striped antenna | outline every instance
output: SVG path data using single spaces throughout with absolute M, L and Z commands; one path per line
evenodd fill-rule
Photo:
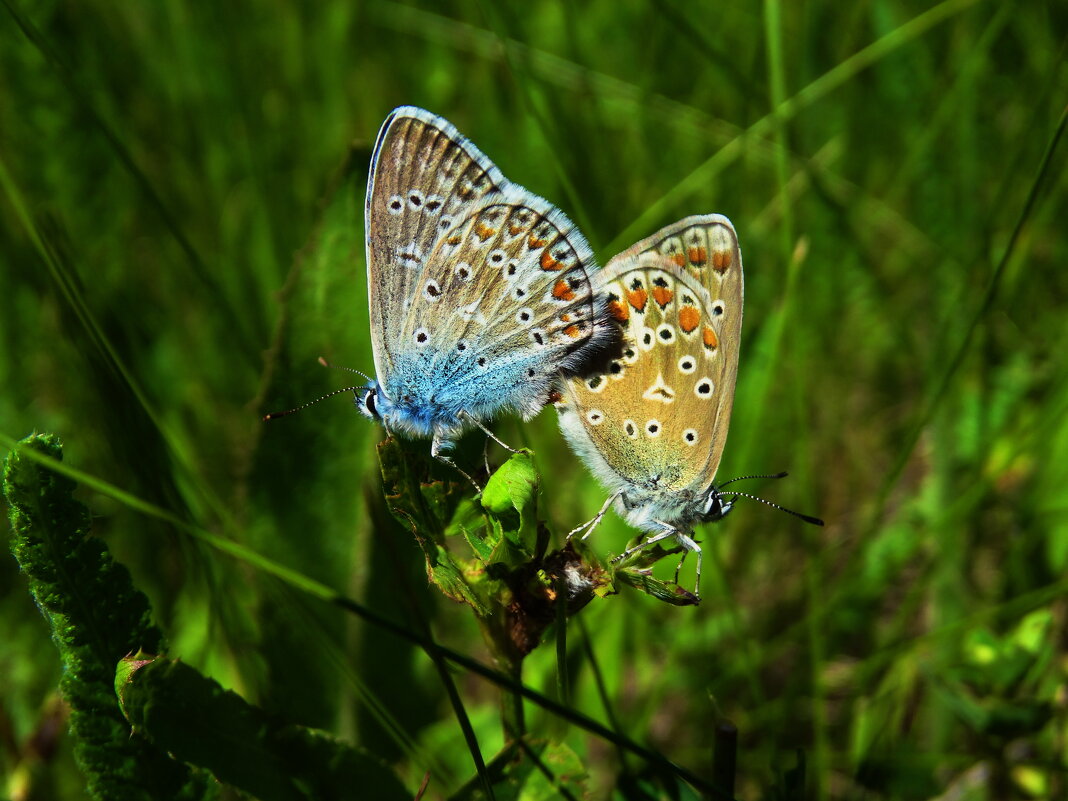
M 291 409 L 280 412 L 266 414 L 262 419 L 263 423 L 298 412 L 321 401 L 332 397 L 342 393 L 352 391 L 355 398 L 355 391 L 362 388 L 360 385 L 354 385 L 335 390 L 316 399 Z M 324 357 L 320 356 L 318 359 L 319 363 L 325 367 L 344 370 L 358 374 L 367 380 L 372 381 L 370 377 L 360 371 L 353 368 L 338 366 L 329 363 Z
M 824 521 L 818 518 L 800 513 L 759 497 L 747 493 L 732 491 L 725 493 L 720 493 L 721 496 L 744 497 L 760 502 L 766 505 L 794 516 L 812 525 L 825 526 Z
M 354 392 L 362 387 L 359 384 L 335 390 L 314 400 L 310 401 L 292 409 L 274 413 L 270 413 L 263 416 L 262 421 L 267 422 L 275 419 L 293 414 L 319 402 L 345 392 L 352 391 Z

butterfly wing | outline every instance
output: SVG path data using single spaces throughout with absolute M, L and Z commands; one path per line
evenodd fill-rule
M 390 376 L 402 336 L 402 328 L 426 260 L 439 241 L 450 232 L 458 212 L 480 202 L 486 196 L 500 193 L 509 183 L 497 168 L 446 120 L 416 107 L 399 107 L 390 114 L 380 130 L 371 161 L 365 207 L 366 254 L 373 354 L 378 377 Z
M 740 252 L 732 225 L 718 214 L 689 218 L 664 229 L 614 258 L 598 276 L 597 289 L 606 295 L 610 314 L 624 332 L 623 357 L 608 363 L 605 370 L 567 380 L 560 409 L 562 426 L 574 448 L 609 488 L 644 492 L 663 509 L 674 509 L 671 492 L 682 498 L 695 498 L 712 484 L 726 440 L 737 372 L 742 312 L 743 286 Z
M 507 408 L 531 416 L 545 404 L 557 372 L 581 358 L 583 349 L 613 333 L 589 283 L 595 263 L 588 245 L 572 223 L 547 201 L 508 181 L 492 163 L 446 121 L 420 109 L 404 108 L 396 110 L 383 126 L 372 165 L 367 211 L 369 288 L 376 369 L 388 395 L 408 399 L 408 408 L 436 425 L 451 426 L 462 412 L 481 420 Z
M 480 203 L 441 240 L 427 261 L 402 330 L 408 348 L 424 348 L 431 357 L 425 369 L 443 385 L 437 399 L 445 404 L 462 402 L 476 417 L 491 414 L 499 408 L 509 408 L 530 416 L 544 406 L 557 373 L 581 357 L 583 350 L 611 330 L 594 296 L 590 279 L 595 263 L 587 243 L 565 216 L 546 202 L 514 184 Z

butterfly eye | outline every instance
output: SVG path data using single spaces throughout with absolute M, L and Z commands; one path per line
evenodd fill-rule
M 516 317 L 517 322 L 524 325 L 529 324 L 533 318 L 533 311 L 528 307 L 524 307 L 517 312 Z
M 645 430 L 648 437 L 655 438 L 659 436 L 661 432 L 661 422 L 655 419 L 649 419 L 645 425 Z
M 678 360 L 678 368 L 681 373 L 686 374 L 690 374 L 694 372 L 696 368 L 696 362 L 694 358 L 690 356 L 684 356 Z
M 695 394 L 700 398 L 707 398 L 711 396 L 713 391 L 713 382 L 708 378 L 703 378 L 695 385 Z
M 378 416 L 375 398 L 377 393 L 373 388 L 366 393 L 363 399 L 364 407 L 369 417 L 377 420 Z
M 422 347 L 426 345 L 429 341 L 429 333 L 426 328 L 420 327 L 414 333 L 414 341 L 417 346 Z
M 388 202 L 388 210 L 390 214 L 398 215 L 403 211 L 404 205 L 403 197 L 402 199 L 400 195 L 393 195 Z
M 593 426 L 599 425 L 603 422 L 604 418 L 603 412 L 597 409 L 591 409 L 586 414 L 586 420 Z
M 692 446 L 696 445 L 698 438 L 698 433 L 694 428 L 684 430 L 682 437 L 683 441 L 688 445 Z
M 628 419 L 624 421 L 623 426 L 624 431 L 627 437 L 631 439 L 636 439 L 638 435 L 638 428 L 633 420 Z

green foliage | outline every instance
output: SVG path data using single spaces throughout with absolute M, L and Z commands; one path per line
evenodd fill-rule
M 115 675 L 116 690 L 124 713 L 134 731 L 177 758 L 210 770 L 216 777 L 264 801 L 298 801 L 302 799 L 348 799 L 358 787 L 361 797 L 380 799 L 407 799 L 411 797 L 394 775 L 377 760 L 319 732 L 277 721 L 181 662 L 156 657 L 138 655 L 121 660 Z
M 1058 138 L 1066 95 L 1065 3 L 979 0 L 766 3 L 399 0 L 203 4 L 3 1 L 0 45 L 0 430 L 6 446 L 33 431 L 60 432 L 99 537 L 144 590 L 175 655 L 271 715 L 330 732 L 389 761 L 413 789 L 430 772 L 429 798 L 472 786 L 477 748 L 493 771 L 506 746 L 498 687 L 450 657 L 443 671 L 426 639 L 481 665 L 509 638 L 484 633 L 519 588 L 552 607 L 553 555 L 593 571 L 595 596 L 567 626 L 530 627 L 542 644 L 521 658 L 530 739 L 570 748 L 582 763 L 589 798 L 691 797 L 606 736 L 615 732 L 706 778 L 719 713 L 739 726 L 738 798 L 1064 798 L 1068 717 L 1064 598 L 1068 593 L 1068 355 L 1065 142 Z M 735 486 L 828 521 L 821 531 L 742 498 L 728 518 L 699 532 L 704 553 L 701 605 L 681 608 L 632 590 L 634 582 L 673 601 L 673 558 L 612 563 L 635 535 L 614 513 L 570 556 L 560 537 L 597 511 L 606 496 L 564 444 L 551 410 L 528 422 L 494 420 L 494 434 L 533 453 L 537 506 L 503 491 L 486 510 L 457 475 L 428 466 L 428 441 L 403 444 L 414 473 L 386 502 L 374 442 L 382 435 L 339 397 L 264 426 L 258 419 L 343 386 L 350 376 L 318 367 L 316 357 L 372 373 L 363 258 L 363 189 L 373 136 L 390 108 L 411 102 L 448 117 L 512 179 L 555 203 L 580 227 L 600 261 L 688 213 L 724 212 L 737 226 L 746 263 L 746 306 L 737 394 L 720 477 L 789 470 L 788 480 Z M 63 670 L 14 560 L 0 560 L 0 796 L 67 801 L 87 798 L 56 692 Z M 563 723 L 544 695 L 606 728 Z M 480 437 L 456 458 L 473 476 L 483 461 Z M 328 600 L 340 594 L 377 616 L 356 618 Z M 692 556 L 679 581 L 693 587 Z
M 518 452 L 490 476 L 479 498 L 471 498 L 469 485 L 457 474 L 449 478 L 433 478 L 429 473 L 441 471 L 420 444 L 406 447 L 389 438 L 378 446 L 387 501 L 391 512 L 409 528 L 425 554 L 428 579 L 450 599 L 470 604 L 497 658 L 514 667 L 539 644 L 546 628 L 557 619 L 560 582 L 566 587 L 565 617 L 581 609 L 608 584 L 608 573 L 596 563 L 587 563 L 572 546 L 546 554 L 550 533 L 537 518 L 538 478 L 530 452 Z
M 89 535 L 89 513 L 85 506 L 72 498 L 73 481 L 42 466 L 21 451 L 13 451 L 4 462 L 3 491 L 10 508 L 13 552 L 29 582 L 32 595 L 48 621 L 64 670 L 60 688 L 70 708 L 70 726 L 75 738 L 75 754 L 85 775 L 88 792 L 95 799 L 193 799 L 210 797 L 208 783 L 135 734 L 131 735 L 117 705 L 113 687 L 114 665 L 128 654 L 141 649 L 162 650 L 162 633 L 151 623 L 147 599 L 133 587 L 127 569 L 114 562 L 103 542 Z M 63 458 L 59 440 L 51 435 L 33 435 L 20 444 L 56 460 Z
M 554 799 L 581 799 L 587 786 L 587 776 L 580 759 L 567 745 L 542 741 L 512 741 L 487 766 L 493 789 L 494 797 L 498 801 L 550 801 Z M 480 784 L 473 780 L 451 796 L 449 801 L 480 801 L 486 797 Z

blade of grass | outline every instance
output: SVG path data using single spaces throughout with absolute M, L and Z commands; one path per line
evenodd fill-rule
M 767 135 L 777 126 L 792 118 L 894 51 L 918 38 L 933 27 L 975 4 L 979 0 L 945 0 L 938 5 L 918 15 L 908 22 L 882 37 L 839 64 L 778 105 L 775 110 L 758 120 L 655 201 L 611 242 L 606 249 L 614 253 L 654 228 L 683 197 L 703 193 L 725 167 L 744 152 L 753 140 Z
M 230 514 L 222 501 L 201 478 L 194 466 L 194 461 L 181 444 L 184 440 L 174 435 L 150 401 L 147 394 L 104 333 L 84 298 L 72 271 L 61 255 L 49 242 L 30 213 L 28 205 L 1 156 L 0 159 L 0 187 L 7 196 L 20 222 L 66 301 L 85 330 L 88 337 L 105 362 L 124 383 L 168 446 L 188 482 L 196 488 L 208 507 L 221 519 L 227 520 Z
M 120 162 L 132 177 L 149 204 L 156 212 L 187 258 L 193 275 L 208 291 L 208 296 L 220 306 L 220 313 L 231 322 L 236 344 L 250 363 L 257 363 L 260 358 L 259 349 L 250 336 L 241 326 L 244 316 L 237 313 L 220 286 L 167 207 L 118 135 L 105 121 L 90 102 L 71 71 L 32 22 L 13 7 L 9 0 L 0 0 L 25 37 L 37 49 L 58 75 L 65 89 L 104 137 Z

